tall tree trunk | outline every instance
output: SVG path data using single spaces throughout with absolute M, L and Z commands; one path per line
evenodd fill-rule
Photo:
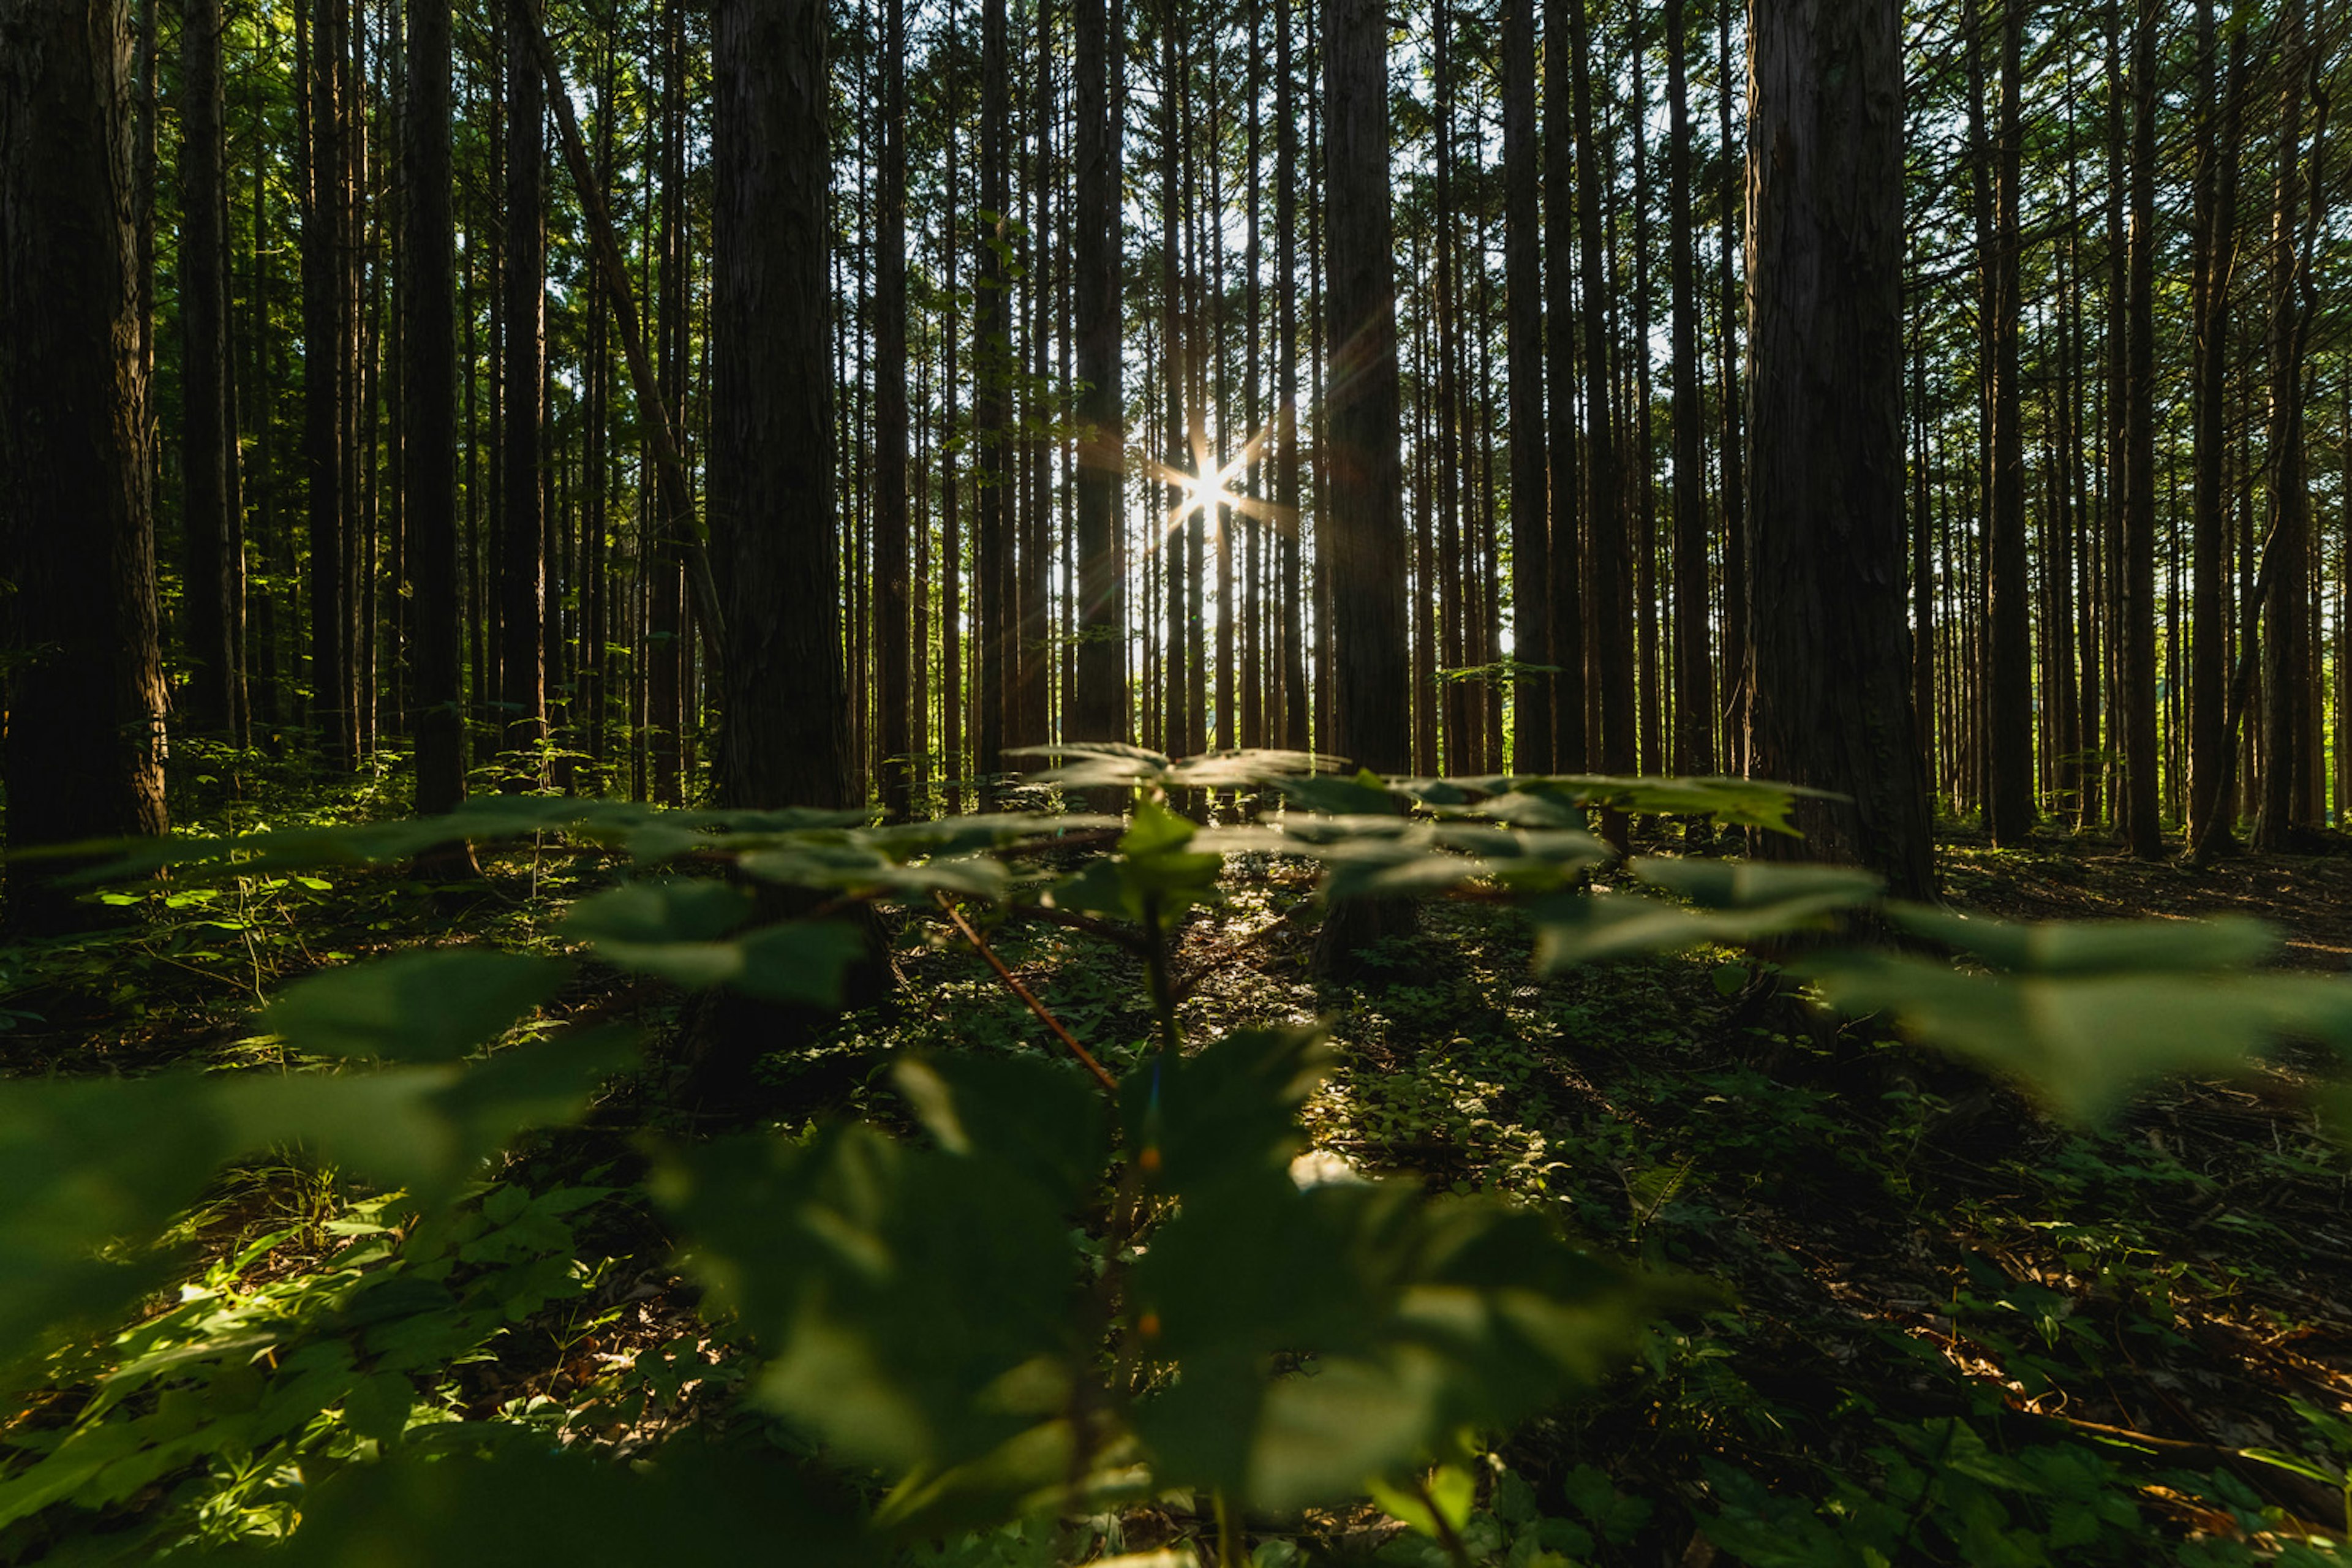
M 2310 657 L 2309 584 L 2312 566 L 2310 508 L 2305 455 L 2303 215 L 2304 99 L 2309 65 L 2303 0 L 2285 0 L 2280 36 L 2279 156 L 2271 247 L 2270 396 L 2268 427 L 2270 524 L 2264 552 L 2269 592 L 2249 612 L 2262 615 L 2262 777 L 2252 842 L 2258 850 L 2284 850 L 2305 822 L 2299 809 L 2298 785 L 2307 763 L 2309 688 L 2304 670 Z
M 1325 0 L 1323 31 L 1326 202 L 1328 226 L 1326 296 L 1328 342 L 1345 355 L 1346 371 L 1328 387 L 1328 510 L 1335 685 L 1333 750 L 1377 771 L 1402 772 L 1409 763 L 1410 746 L 1401 693 L 1406 689 L 1405 538 L 1399 447 L 1400 415 L 1389 158 L 1387 30 L 1378 0 Z M 1411 905 L 1360 901 L 1337 906 L 1326 918 L 1316 959 L 1327 973 L 1345 971 L 1371 940 L 1412 926 Z
M 1745 191 L 1746 160 L 1734 154 L 1732 102 L 1734 75 L 1729 18 L 1736 0 L 1721 0 L 1717 23 L 1717 120 L 1723 167 L 1719 188 L 1719 353 L 1721 381 L 1720 491 L 1724 518 L 1724 640 L 1727 689 L 1719 700 L 1724 713 L 1725 770 L 1738 774 L 1749 771 L 1747 746 L 1748 694 L 1752 685 L 1748 666 L 1749 641 L 1747 616 L 1748 543 L 1745 406 L 1741 392 L 1739 338 L 1742 296 L 1735 268 Z
M 1669 117 L 1668 189 L 1673 416 L 1676 745 L 1673 768 L 1686 776 L 1714 773 L 1715 679 L 1709 632 L 1709 567 L 1703 447 L 1704 406 L 1699 389 L 1690 125 L 1686 89 L 1685 0 L 1666 0 L 1667 94 Z
M 1991 614 L 1988 629 L 1989 737 L 1987 825 L 1995 846 L 2018 845 L 2031 833 L 2036 819 L 2031 602 L 2024 498 L 2024 447 L 2020 417 L 2020 300 L 2021 55 L 2029 0 L 2001 0 L 2000 99 L 1994 152 L 1994 218 L 1987 269 L 1988 339 L 1990 348 L 1989 573 Z
M 147 444 L 149 386 L 141 348 L 130 11 L 123 0 L 14 0 L 0 10 L 0 569 L 12 591 L 0 600 L 0 637 L 5 637 L 7 721 L 0 756 L 7 793 L 6 843 L 11 851 L 121 835 L 161 834 L 167 828 L 162 765 L 163 709 Z M 58 882 L 62 865 L 17 861 L 7 869 L 5 928 L 18 935 L 47 935 L 85 924 L 99 911 Z
M 831 359 L 827 201 L 831 150 L 825 8 L 815 0 L 718 0 L 714 12 L 716 94 L 711 506 L 713 556 L 730 635 L 719 677 L 722 707 L 717 794 L 723 805 L 841 807 L 853 804 L 834 476 L 834 378 Z
M 1903 897 L 1933 893 L 1932 846 L 1923 770 L 1912 721 L 1904 607 L 1902 387 L 1903 130 L 1899 15 L 1887 0 L 1760 0 L 1751 20 L 1748 250 L 1751 569 L 1748 590 L 1752 655 L 1751 763 L 1757 775 L 1836 792 L 1843 798 L 1800 798 L 1794 815 L 1806 857 L 1872 867 Z M 1766 853 L 1790 853 L 1768 835 Z
M 509 121 L 504 292 L 504 423 L 501 434 L 501 528 L 499 544 L 499 617 L 502 629 L 499 697 L 506 747 L 509 752 L 533 752 L 544 736 L 545 687 L 542 633 L 546 506 L 542 479 L 542 419 L 547 370 L 544 279 L 545 136 L 546 92 L 532 42 L 539 26 L 537 0 L 508 0 Z M 520 787 L 538 776 L 535 760 L 518 760 L 509 773 L 509 787 Z
M 1092 742 L 1125 741 L 1129 735 L 1125 645 L 1125 555 L 1119 542 L 1118 509 L 1126 437 L 1121 355 L 1121 128 L 1112 110 L 1120 97 L 1114 84 L 1124 65 L 1124 40 L 1112 37 L 1108 0 L 1076 0 L 1076 295 L 1078 377 L 1083 388 L 1076 412 L 1083 432 L 1078 456 L 1076 507 L 1080 639 L 1072 705 L 1064 731 L 1070 739 Z
M 2237 193 L 2244 31 L 2233 28 L 2226 96 L 2219 89 L 2216 33 L 2212 0 L 2199 0 L 2197 17 L 2200 144 L 2195 184 L 2196 272 L 2192 305 L 2195 322 L 2190 704 L 2191 748 L 2188 841 L 2199 856 L 2210 855 L 2233 837 L 2228 779 L 2234 767 L 2234 743 L 2229 732 L 2229 545 L 2225 476 L 2228 450 L 2229 300 L 2236 266 Z
M 345 112 L 338 68 L 347 0 L 313 0 L 299 16 L 310 24 L 298 34 L 303 119 L 299 184 L 303 199 L 300 250 L 304 337 L 303 455 L 307 479 L 311 658 L 310 718 L 328 767 L 346 772 L 356 763 L 352 672 L 348 658 L 344 433 L 350 376 L 351 300 L 341 281 L 343 238 L 348 223 L 342 126 Z
M 451 811 L 466 795 L 466 774 L 460 661 L 456 451 L 455 242 L 451 82 L 451 0 L 407 0 L 404 266 L 402 271 L 403 374 L 408 558 L 415 607 L 414 673 L 416 809 L 426 814 Z
M 905 0 L 884 0 L 885 30 L 881 50 L 881 156 L 875 311 L 875 468 L 874 560 L 876 699 L 878 726 L 877 763 L 884 814 L 894 822 L 913 815 L 911 565 L 908 516 L 908 458 L 907 247 L 907 117 Z
M 2132 45 L 2133 141 L 2130 183 L 2131 216 L 2126 301 L 2126 385 L 2124 415 L 2126 489 L 2121 523 L 2122 734 L 2126 786 L 2125 828 L 2128 849 L 2137 857 L 2154 859 L 2164 852 L 2158 795 L 2155 576 L 2156 539 L 2154 257 L 2158 240 L 2154 191 L 2157 38 L 2159 12 L 2156 0 L 2140 0 Z
M 1612 393 L 1606 271 L 1603 263 L 1602 198 L 1607 184 L 1593 131 L 1591 100 L 1593 74 L 1584 5 L 1570 0 L 1568 13 L 1575 160 L 1579 264 L 1583 287 L 1584 489 L 1588 552 L 1590 620 L 1585 631 L 1595 656 L 1589 675 L 1595 687 L 1599 767 L 1609 773 L 1630 773 L 1636 765 L 1633 652 L 1635 642 L 1626 511 L 1622 495 Z M 1623 826 L 1604 817 L 1604 826 L 1622 841 Z
M 1278 345 L 1276 490 L 1279 531 L 1277 575 L 1281 589 L 1280 745 L 1301 752 L 1309 746 L 1311 710 L 1306 684 L 1306 608 L 1310 594 L 1302 579 L 1301 534 L 1305 525 L 1299 458 L 1301 440 L 1298 409 L 1298 272 L 1314 263 L 1298 247 L 1296 185 L 1298 165 L 1292 29 L 1287 0 L 1276 0 L 1276 191 Z
M 221 0 L 185 0 L 182 16 L 180 307 L 184 349 L 182 369 L 182 447 L 184 641 L 191 666 L 185 717 L 190 731 L 245 743 L 242 605 L 243 562 L 231 548 L 239 532 L 236 504 L 237 439 L 229 339 L 228 247 L 221 57 L 224 23 Z
M 1589 531 L 1577 412 L 1580 393 L 1576 360 L 1579 322 L 1572 262 L 1577 248 L 1576 160 L 1572 111 L 1570 16 L 1582 0 L 1544 0 L 1543 181 L 1546 328 L 1550 562 L 1552 571 L 1551 645 L 1560 673 L 1554 678 L 1555 767 L 1572 772 L 1585 770 L 1592 763 L 1587 698 L 1591 688 L 1586 664 Z
M 1558 663 L 1551 632 L 1552 559 L 1545 422 L 1538 133 L 1536 116 L 1535 0 L 1505 0 L 1502 62 L 1505 183 L 1505 249 L 1513 592 L 1514 658 L 1519 665 L 1542 667 Z M 1511 686 L 1515 752 L 1510 764 L 1520 773 L 1545 773 L 1556 767 L 1554 700 L 1560 684 L 1554 675 L 1517 670 Z
M 976 697 L 976 767 L 982 777 L 992 778 L 1002 771 L 1012 677 L 1019 668 L 1011 649 L 1013 562 L 1011 489 L 1014 466 L 1010 443 L 1011 349 L 1006 273 L 1001 247 L 1010 195 L 1007 140 L 1011 132 L 1005 0 L 982 0 L 981 223 L 994 227 L 981 237 L 975 313 L 974 369 L 975 379 L 974 444 L 977 458 L 974 529 L 973 629 L 977 643 Z

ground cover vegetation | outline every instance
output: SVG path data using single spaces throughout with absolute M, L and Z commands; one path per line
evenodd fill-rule
M 2345 811 L 2352 797 L 2352 412 L 2340 327 L 2342 19 L 2314 0 L 2126 5 L 1193 0 L 0 0 L 0 1560 L 1081 1564 L 2316 1563 L 2352 1535 L 2344 1300 Z
M 2291 915 L 2290 944 L 2233 910 L 2236 877 L 2167 870 L 2201 921 L 2000 920 L 2145 902 L 2125 863 L 1956 846 L 1949 908 L 1886 902 L 1869 873 L 1749 860 L 1739 836 L 1786 822 L 1786 792 L 1738 782 L 1347 779 L 1272 754 L 1180 763 L 1105 747 L 1066 759 L 1008 812 L 886 828 L 849 813 L 687 813 L 551 796 L 495 797 L 447 819 L 281 820 L 260 833 L 133 846 L 94 877 L 126 924 L 11 950 L 0 1331 L 21 1395 L 0 1444 L 0 1549 L 13 1561 L 108 1562 L 215 1552 L 304 1562 L 732 1561 L 789 1542 L 794 1561 L 1505 1563 L 2331 1561 L 2346 1529 L 2341 1192 L 2328 1041 L 2352 1032 L 2352 994 L 2326 970 L 2338 927 Z M 1424 916 L 1342 986 L 1313 974 L 1314 921 L 1324 900 L 1402 898 Z M 693 1094 L 714 1029 L 713 986 L 755 997 L 768 1036 L 750 1094 L 716 1117 Z M 1630 861 L 1578 825 L 1607 806 L 1655 828 Z M 484 878 L 436 888 L 415 858 L 461 834 Z M 1891 923 L 1916 939 L 1900 950 L 1850 939 Z

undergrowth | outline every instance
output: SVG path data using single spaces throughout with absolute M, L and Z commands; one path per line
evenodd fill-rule
M 1254 788 L 1293 791 L 1289 814 L 1197 834 L 1156 804 L 1212 784 L 1154 759 L 1100 759 L 1143 803 L 1125 827 L 1041 818 L 908 832 L 526 803 L 480 832 L 481 880 L 429 888 L 403 869 L 409 831 L 366 801 L 295 802 L 221 825 L 279 837 L 166 851 L 107 883 L 119 924 L 0 956 L 0 1170 L 16 1194 L 0 1232 L 0 1340 L 23 1390 L 0 1427 L 0 1561 L 97 1563 L 220 1552 L 326 1562 L 740 1561 L 743 1552 L 978 1568 L 1180 1553 L 1220 1563 L 2084 1563 L 2331 1562 L 2351 1524 L 2343 1160 L 2322 1131 L 2319 1057 L 2247 1058 L 2258 1037 L 2330 1037 L 2345 1005 L 2325 984 L 2243 973 L 2260 946 L 2238 927 L 2011 934 L 1904 916 L 1987 965 L 1791 942 L 1872 897 L 1848 880 L 1780 881 L 1723 851 L 1627 868 L 1560 837 L 1596 786 L 1386 789 L 1258 764 Z M 759 1062 L 753 1131 L 717 1128 L 689 1093 L 710 980 L 732 980 L 793 1014 L 864 959 L 861 940 L 762 939 L 747 894 L 705 874 L 716 857 L 879 911 L 888 992 Z M 1441 893 L 1345 987 L 1310 971 L 1321 899 L 1357 891 Z M 1482 1331 L 1407 1321 L 1431 1290 L 1485 1304 Z M 1071 1059 L 1050 1018 L 1122 1087 L 1115 1105 Z M 1504 1332 L 1512 1301 L 1573 1311 Z

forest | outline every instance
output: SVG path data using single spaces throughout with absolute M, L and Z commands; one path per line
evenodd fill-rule
M 823 1568 L 1886 1568 L 1886 1564 L 2323 1564 L 2352 1552 L 2352 174 L 2331 109 L 2352 72 L 2348 15 L 2324 0 L 0 0 L 0 1563 L 813 1563 Z

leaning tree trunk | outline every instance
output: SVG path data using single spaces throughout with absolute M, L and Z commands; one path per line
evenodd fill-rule
M 1837 793 L 1796 803 L 1803 855 L 1876 868 L 1900 897 L 1931 896 L 1934 878 L 1927 799 L 1908 691 L 1902 416 L 1903 111 L 1898 7 L 1889 0 L 1759 0 L 1752 13 L 1748 224 L 1750 568 L 1748 589 L 1752 670 L 1750 753 L 1756 775 Z M 1767 835 L 1766 852 L 1792 852 Z
M 0 572 L 11 590 L 0 602 L 0 646 L 5 648 L 7 723 L 0 758 L 7 792 L 6 844 L 11 851 L 104 837 L 163 833 L 163 707 L 149 473 L 144 447 L 149 394 L 140 338 L 131 99 L 131 27 L 125 0 L 12 0 L 0 9 Z M 18 863 L 7 872 L 6 928 L 20 935 L 48 934 L 85 923 L 92 910 L 58 884 L 55 864 Z

